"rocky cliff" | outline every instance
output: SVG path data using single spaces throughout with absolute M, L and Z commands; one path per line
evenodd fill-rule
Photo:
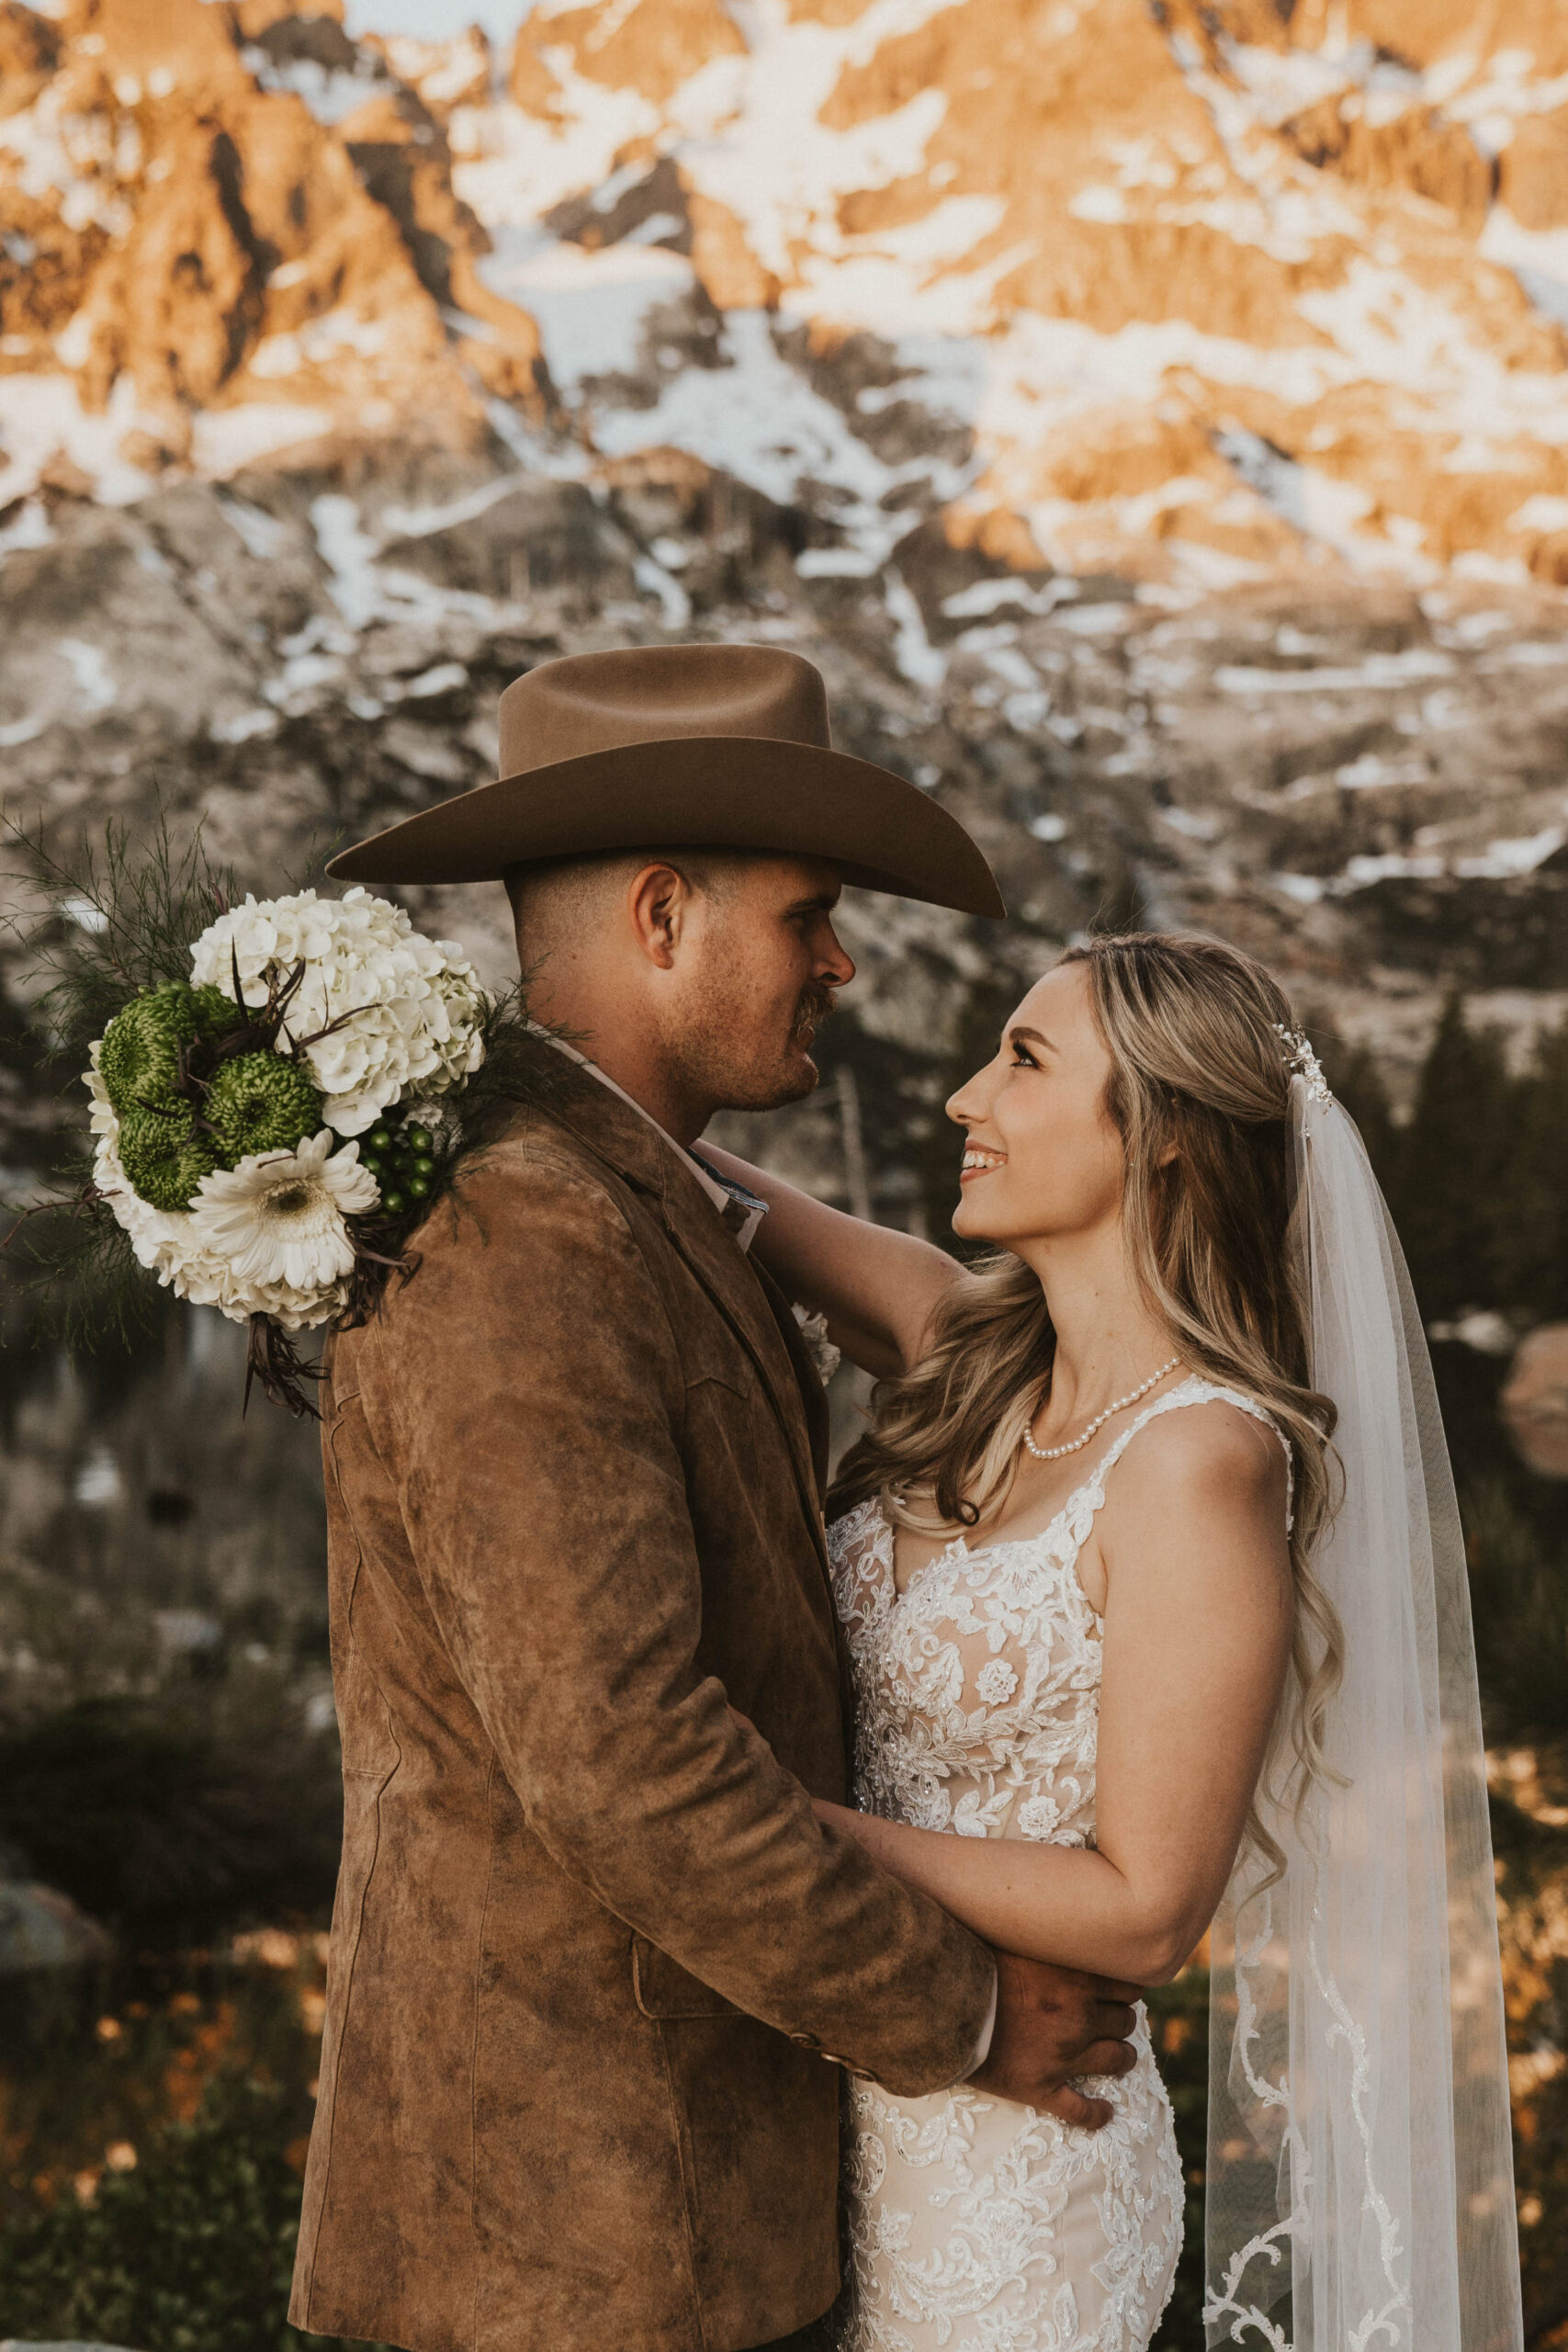
M 1568 19 L 1551 0 L 536 0 L 512 47 L 349 38 L 335 0 L 313 13 L 274 0 L 0 0 L 0 741 L 11 805 L 68 830 L 164 798 L 263 880 L 310 837 L 354 831 L 492 773 L 494 693 L 518 667 L 558 650 L 680 633 L 776 636 L 823 662 L 849 741 L 952 797 L 997 858 L 1020 921 L 1008 943 L 881 906 L 857 917 L 873 957 L 864 1018 L 929 1041 L 932 1003 L 1107 915 L 1212 923 L 1279 956 L 1314 1012 L 1401 1058 L 1456 978 L 1519 1027 L 1554 1014 L 1568 986 L 1562 756 L 1568 735 Z M 942 977 L 925 995 L 887 946 L 919 933 Z M 479 902 L 445 915 L 502 952 L 493 910 Z

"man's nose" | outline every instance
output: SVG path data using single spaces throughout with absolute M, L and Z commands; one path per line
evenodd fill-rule
M 818 976 L 834 986 L 847 985 L 855 977 L 856 966 L 829 925 L 818 962 Z

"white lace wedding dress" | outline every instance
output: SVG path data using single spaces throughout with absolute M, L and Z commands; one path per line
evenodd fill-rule
M 852 2136 L 847 2157 L 852 2310 L 842 2352 L 1145 2352 L 1169 2293 L 1181 2239 L 1183 2186 L 1169 2108 L 1139 2005 L 1133 2073 L 1088 2086 L 1113 2104 L 1114 2119 L 1098 2133 L 1066 2126 L 1047 2114 L 965 2090 L 903 2099 L 862 2080 L 852 2083 Z M 1028 1838 L 1081 1847 L 1094 1843 L 1101 1626 L 1075 1573 L 1079 1551 L 1104 1500 L 1104 1478 L 1139 1430 L 1161 1414 L 1220 1397 L 1265 1420 L 1249 1398 L 1190 1377 L 1135 1417 L 1043 1532 L 973 1548 L 961 1536 L 895 1589 L 893 1531 L 876 1500 L 859 1505 L 829 1531 L 837 1606 L 848 1634 L 857 1692 L 856 1803 L 863 1811 L 961 1836 Z

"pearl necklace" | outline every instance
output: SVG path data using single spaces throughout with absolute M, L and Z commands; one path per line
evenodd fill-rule
M 1024 1445 L 1034 1458 L 1041 1461 L 1053 1461 L 1076 1453 L 1086 1446 L 1108 1419 L 1142 1398 L 1179 1364 L 1179 1357 L 1173 1355 L 1142 1384 L 1108 1406 L 1088 1427 L 1078 1439 L 1053 1448 L 1043 1448 L 1034 1442 L 1032 1425 L 1026 1425 L 1023 1434 Z

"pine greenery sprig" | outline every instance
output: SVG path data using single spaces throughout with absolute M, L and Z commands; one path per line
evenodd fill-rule
M 136 839 L 126 820 L 108 820 L 99 847 L 87 839 L 69 856 L 51 849 L 41 820 L 29 828 L 6 815 L 0 827 L 32 869 L 19 879 L 51 908 L 55 921 L 35 927 L 23 917 L 11 917 L 7 927 L 25 938 L 46 985 L 36 1001 L 37 1012 L 51 1043 L 62 1055 L 85 1055 L 118 1010 L 137 995 L 170 980 L 189 980 L 191 943 L 240 895 L 234 871 L 209 859 L 199 823 L 182 845 L 161 806 L 147 838 Z

